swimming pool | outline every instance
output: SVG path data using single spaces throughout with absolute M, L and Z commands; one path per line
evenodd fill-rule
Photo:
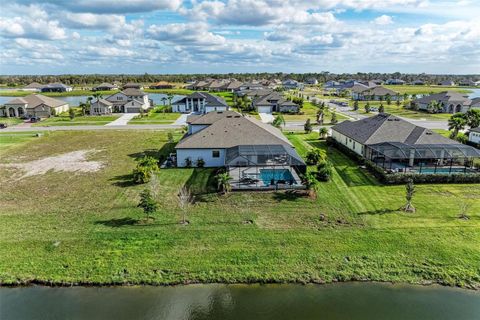
M 421 170 L 421 173 L 418 169 L 415 173 L 428 174 L 446 174 L 465 173 L 470 173 L 470 170 L 467 169 L 466 172 L 464 168 L 452 168 L 450 172 L 450 168 L 437 168 L 436 170 L 433 168 L 425 168 Z
M 260 177 L 266 187 L 272 184 L 272 180 L 273 180 L 273 184 L 277 183 L 279 181 L 292 184 L 295 184 L 296 182 L 291 172 L 287 169 L 260 169 Z

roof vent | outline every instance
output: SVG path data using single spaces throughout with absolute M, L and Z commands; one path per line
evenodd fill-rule
M 400 119 L 395 118 L 394 121 L 400 121 Z
M 240 115 L 236 115 L 236 116 L 233 117 L 235 118 L 240 118 L 241 116 Z
M 232 116 L 228 116 L 225 118 L 232 118 Z
M 393 121 L 393 119 L 389 119 L 391 118 L 387 119 L 387 121 Z
M 431 135 L 434 133 L 429 131 L 428 131 L 427 130 L 426 135 Z

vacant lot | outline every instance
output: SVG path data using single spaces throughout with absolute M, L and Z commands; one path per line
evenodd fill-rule
M 409 109 L 404 108 L 403 105 L 397 106 L 396 102 L 392 102 L 389 106 L 385 101 L 381 102 L 377 101 L 369 101 L 370 107 L 379 109 L 380 104 L 383 104 L 386 113 L 388 113 L 406 118 L 431 120 L 435 121 L 448 120 L 451 116 L 451 114 L 445 113 L 439 113 L 433 114 L 428 112 L 422 111 L 417 111 Z M 357 112 L 364 115 L 370 115 L 372 116 L 376 113 L 372 113 L 366 114 L 365 109 L 366 101 L 359 101 L 359 109 Z M 350 100 L 349 105 L 353 107 L 354 102 Z
M 464 88 L 456 86 L 448 86 L 426 85 L 421 86 L 409 85 L 383 85 L 385 87 L 400 93 L 402 95 L 406 93 L 410 95 L 415 94 L 424 94 L 437 93 L 445 91 L 455 91 L 463 93 L 471 92 L 467 89 L 469 88 Z
M 18 169 L 0 166 L 0 282 L 7 283 L 38 281 L 61 283 L 147 283 L 164 284 L 196 282 L 264 282 L 277 281 L 322 282 L 350 280 L 406 281 L 416 283 L 435 282 L 464 286 L 476 286 L 480 281 L 480 185 L 419 185 L 414 200 L 418 213 L 408 215 L 397 210 L 404 204 L 404 186 L 380 186 L 373 178 L 335 150 L 327 150 L 335 166 L 333 181 L 319 184 L 317 200 L 281 193 L 235 193 L 222 197 L 211 192 L 212 169 L 165 169 L 158 173 L 158 195 L 159 209 L 155 221 L 147 225 L 142 222 L 143 214 L 137 206 L 139 193 L 146 186 L 130 184 L 130 174 L 136 159 L 146 153 L 157 156 L 170 150 L 165 132 L 145 131 L 103 131 L 99 132 L 54 132 L 47 136 L 23 142 L 0 153 L 1 163 L 26 163 L 81 150 L 96 150 L 84 160 L 102 163 L 103 167 L 98 172 L 50 172 L 21 179 L 11 179 Z M 189 226 L 179 226 L 180 214 L 176 199 L 177 190 L 186 183 L 195 191 L 197 202 L 188 209 Z M 302 155 L 313 146 L 327 148 L 316 139 L 317 134 L 305 135 L 289 135 Z M 458 219 L 459 205 L 466 202 L 472 203 L 469 220 Z
M 170 124 L 172 123 L 182 115 L 179 113 L 161 113 L 163 112 L 158 113 L 151 111 L 146 115 L 142 117 L 137 117 L 129 121 L 128 123 L 137 125 L 138 124 Z
M 302 108 L 300 110 L 304 114 L 285 114 L 283 115 L 286 121 L 305 121 L 310 118 L 312 124 L 316 123 L 316 116 L 318 108 L 311 103 L 307 101 L 305 101 Z M 326 109 L 324 119 L 324 124 L 329 125 L 331 120 L 332 112 Z M 338 121 L 342 121 L 348 118 L 340 113 L 336 113 L 337 119 Z
M 61 114 L 63 115 L 48 118 L 41 121 L 37 123 L 33 124 L 33 127 L 46 126 L 66 126 L 89 125 L 97 125 L 102 126 L 107 124 L 113 121 L 119 117 L 119 115 L 97 116 L 76 116 L 73 120 L 66 114 Z

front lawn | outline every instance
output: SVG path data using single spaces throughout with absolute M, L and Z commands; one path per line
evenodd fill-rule
M 98 126 L 102 126 L 107 124 L 117 119 L 120 115 L 115 114 L 111 115 L 99 116 L 76 116 L 72 121 L 66 112 L 65 114 L 44 119 L 41 121 L 32 125 L 33 127 L 54 126 L 73 126 L 86 125 L 90 126 L 93 125 Z
M 170 124 L 172 123 L 182 115 L 179 113 L 166 113 L 158 112 L 160 113 L 152 112 L 152 111 L 142 117 L 137 117 L 129 121 L 128 124 L 136 124 L 134 125 L 141 124 Z
M 20 119 L 19 118 L 9 117 L 0 117 L 0 123 L 4 123 L 10 126 L 22 123 L 24 121 Z
M 434 282 L 463 286 L 479 286 L 480 279 L 480 185 L 419 185 L 413 201 L 418 210 L 414 215 L 397 211 L 404 204 L 405 186 L 383 186 L 342 154 L 317 139 L 318 133 L 288 135 L 302 155 L 314 146 L 328 150 L 328 156 L 335 166 L 332 182 L 319 184 L 316 201 L 288 193 L 262 192 L 234 193 L 221 197 L 212 192 L 212 169 L 162 169 L 158 174 L 157 198 L 159 209 L 152 224 L 142 223 L 143 214 L 137 206 L 140 192 L 147 186 L 132 184 L 130 174 L 135 165 L 135 159 L 146 153 L 155 156 L 169 152 L 166 132 L 158 131 L 109 131 L 56 132 L 19 145 L 2 154 L 2 164 L 31 161 L 79 150 L 95 150 L 87 160 L 103 162 L 104 166 L 100 171 L 71 173 L 49 171 L 44 174 L 19 179 L 17 170 L 0 166 L 0 282 L 6 285 L 34 281 L 49 283 L 126 283 L 163 284 L 205 282 L 323 282 L 356 280 L 399 281 L 418 283 Z M 185 184 L 194 188 L 197 202 L 188 209 L 189 226 L 180 226 L 180 212 L 177 202 L 177 190 Z M 470 220 L 458 219 L 460 203 L 472 201 Z

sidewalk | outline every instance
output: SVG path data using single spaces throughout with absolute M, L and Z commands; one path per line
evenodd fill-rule
M 274 120 L 274 116 L 272 114 L 266 113 L 259 113 L 260 118 L 263 123 L 272 123 Z

